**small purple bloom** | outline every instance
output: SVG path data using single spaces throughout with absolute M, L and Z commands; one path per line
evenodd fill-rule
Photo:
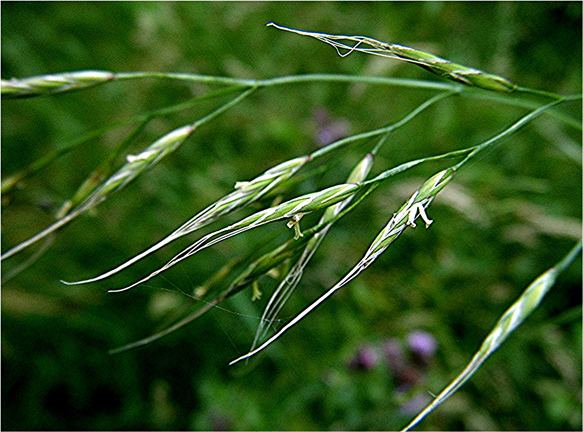
M 358 350 L 355 356 L 350 360 L 349 365 L 350 369 L 361 370 L 369 370 L 375 367 L 378 362 L 378 355 L 376 351 L 373 347 L 369 346 L 361 346 Z
M 435 353 L 437 349 L 438 344 L 435 338 L 430 334 L 426 332 L 422 331 L 413 331 L 408 335 L 407 340 L 408 345 L 412 353 L 424 359 L 428 359 L 432 357 Z
M 213 431 L 227 431 L 232 430 L 232 421 L 226 416 L 215 410 L 213 410 L 210 415 L 210 419 L 211 427 Z

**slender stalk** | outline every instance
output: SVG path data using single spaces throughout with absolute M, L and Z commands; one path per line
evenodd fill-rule
M 405 125 L 432 105 L 441 100 L 457 94 L 457 91 L 451 91 L 439 94 L 426 101 L 397 122 L 382 128 L 345 138 L 330 144 L 314 152 L 310 155 L 312 159 L 318 158 L 335 150 L 355 140 L 360 140 L 375 137 L 384 134 L 391 133 Z
M 461 162 L 456 165 L 456 169 L 464 165 L 481 152 L 494 144 L 500 140 L 516 132 L 525 125 L 538 117 L 547 110 L 566 101 L 565 97 L 545 105 L 533 111 L 519 120 L 509 127 L 495 136 L 476 146 L 474 148 Z
M 519 94 L 557 98 L 562 96 L 553 93 L 519 87 L 513 94 L 488 92 L 478 88 L 449 83 L 421 80 L 398 78 L 317 73 L 313 74 L 292 75 L 265 79 L 241 79 L 228 77 L 183 73 L 143 72 L 130 72 L 110 73 L 112 77 L 103 82 L 128 81 L 146 79 L 158 79 L 171 80 L 212 85 L 225 85 L 243 88 L 253 87 L 258 88 L 317 82 L 355 83 L 427 90 L 457 91 L 464 96 L 481 99 L 487 99 L 513 106 L 534 108 L 540 105 L 523 98 Z M 581 129 L 581 122 L 552 110 L 548 113 L 567 125 Z M 5 90 L 5 81 L 2 81 L 2 98 L 9 98 L 10 96 Z

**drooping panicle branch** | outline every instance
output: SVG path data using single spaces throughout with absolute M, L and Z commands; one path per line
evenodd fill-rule
M 267 24 L 281 30 L 315 38 L 334 47 L 340 56 L 345 57 L 355 51 L 404 61 L 415 64 L 439 76 L 467 85 L 500 92 L 512 92 L 518 87 L 505 78 L 452 62 L 429 53 L 405 46 L 383 42 L 369 37 L 363 36 L 338 35 L 294 29 L 273 23 Z
M 551 289 L 560 273 L 574 261 L 581 251 L 581 242 L 579 242 L 558 264 L 546 271 L 537 278 L 527 287 L 519 298 L 506 310 L 485 339 L 481 346 L 461 373 L 435 397 L 433 401 L 416 416 L 403 430 L 407 431 L 417 426 L 423 419 L 455 393 L 463 384 L 469 380 L 493 352 L 497 350 L 510 335 L 538 306 L 547 292 Z
M 373 241 L 361 260 L 337 283 L 295 317 L 271 337 L 258 347 L 244 355 L 230 362 L 231 365 L 255 355 L 269 346 L 336 292 L 355 278 L 371 264 L 399 237 L 408 226 L 415 227 L 415 221 L 418 217 L 422 218 L 428 228 L 432 221 L 428 219 L 425 211 L 435 197 L 453 178 L 455 171 L 450 168 L 438 173 L 426 181 L 394 215 Z
M 360 140 L 384 134 L 388 134 L 405 125 L 434 104 L 456 93 L 453 92 L 445 92 L 430 98 L 398 121 L 387 126 L 341 139 L 308 155 L 299 157 L 286 161 L 271 168 L 252 180 L 237 182 L 233 191 L 205 208 L 163 239 L 142 252 L 110 270 L 93 278 L 80 281 L 75 283 L 87 283 L 102 280 L 119 272 L 177 239 L 209 224 L 222 216 L 251 204 L 291 177 L 307 163 L 312 160 L 323 156 L 342 147 Z
M 315 234 L 308 242 L 301 255 L 287 273 L 273 293 L 265 308 L 260 321 L 251 349 L 254 349 L 258 342 L 264 337 L 268 330 L 270 325 L 275 319 L 297 286 L 305 268 L 331 227 L 334 219 L 352 200 L 353 196 L 351 195 L 343 201 L 327 208 L 320 220 L 318 224 L 325 224 L 324 228 Z M 347 183 L 358 183 L 364 181 L 371 169 L 374 158 L 372 153 L 369 153 L 356 165 L 350 174 L 347 179 Z
M 0 261 L 12 256 L 66 225 L 89 209 L 93 208 L 105 200 L 112 194 L 123 188 L 137 177 L 154 166 L 165 157 L 177 150 L 184 141 L 199 127 L 238 103 L 252 93 L 255 89 L 249 89 L 192 124 L 180 127 L 164 135 L 141 152 L 135 155 L 128 155 L 125 164 L 116 172 L 107 179 L 76 208 L 50 226 L 1 255 Z

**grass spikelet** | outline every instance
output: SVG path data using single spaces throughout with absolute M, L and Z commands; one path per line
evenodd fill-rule
M 255 201 L 291 177 L 308 161 L 321 157 L 331 152 L 356 141 L 384 134 L 388 134 L 405 125 L 436 102 L 456 94 L 456 92 L 443 92 L 427 100 L 398 121 L 387 126 L 341 139 L 308 155 L 289 160 L 271 168 L 261 175 L 250 181 L 236 183 L 234 191 L 220 199 L 195 215 L 176 230 L 163 239 L 137 255 L 108 271 L 93 278 L 78 283 L 87 283 L 102 280 L 119 272 L 175 240 L 200 228 L 207 225 L 220 217 Z M 387 177 L 393 174 L 386 174 Z
M 185 235 L 207 225 L 222 216 L 256 201 L 270 191 L 292 176 L 307 162 L 311 159 L 309 156 L 302 156 L 282 163 L 269 169 L 262 174 L 251 180 L 238 182 L 235 184 L 234 191 L 218 200 L 200 212 L 188 221 L 175 232 L 176 235 Z
M 111 176 L 99 187 L 82 203 L 74 210 L 44 230 L 11 249 L 2 255 L 2 260 L 10 257 L 65 225 L 85 211 L 96 206 L 107 198 L 108 196 L 124 187 L 139 175 L 156 164 L 164 157 L 178 148 L 182 142 L 192 134 L 195 129 L 191 124 L 177 129 L 163 136 L 137 155 L 128 155 L 126 163 L 115 173 Z
M 43 75 L 21 79 L 1 80 L 0 89 L 0 93 L 3 98 L 21 98 L 48 95 L 73 91 L 95 86 L 115 79 L 115 74 L 104 71 L 89 70 L 87 71 L 80 71 L 57 74 Z
M 450 168 L 438 173 L 425 182 L 398 211 L 389 221 L 373 241 L 361 260 L 337 283 L 295 317 L 271 337 L 258 347 L 230 362 L 230 366 L 253 356 L 266 348 L 315 309 L 328 298 L 355 278 L 363 271 L 399 237 L 408 226 L 415 227 L 415 220 L 420 216 L 428 227 L 432 222 L 426 215 L 425 211 L 435 197 L 452 179 L 455 171 Z
M 291 268 L 286 276 L 274 291 L 263 312 L 251 349 L 254 349 L 258 342 L 264 337 L 268 330 L 270 325 L 275 319 L 297 286 L 305 268 L 331 227 L 335 218 L 351 201 L 353 197 L 351 196 L 343 201 L 333 206 L 327 208 L 319 222 L 325 227 L 316 233 L 307 243 L 300 257 Z M 374 155 L 370 152 L 356 165 L 350 174 L 347 179 L 347 183 L 357 183 L 365 180 L 372 166 Z
M 404 61 L 415 64 L 441 77 L 467 85 L 500 92 L 511 92 L 517 88 L 514 84 L 502 77 L 484 72 L 480 70 L 454 63 L 429 53 L 405 46 L 383 42 L 364 36 L 337 35 L 293 29 L 273 23 L 267 25 L 282 30 L 315 38 L 334 47 L 341 57 L 345 57 L 355 51 Z
M 109 292 L 119 292 L 128 290 L 152 278 L 183 260 L 188 258 L 205 249 L 239 234 L 272 222 L 291 218 L 297 215 L 312 212 L 332 205 L 356 193 L 362 186 L 357 184 L 340 184 L 290 200 L 276 206 L 255 213 L 235 223 L 206 235 L 178 254 L 160 268 L 144 278 L 126 287 Z M 76 285 L 94 282 L 109 276 L 111 272 L 109 272 L 94 278 L 75 282 L 62 282 L 69 285 Z
M 559 274 L 571 264 L 581 251 L 581 242 L 579 242 L 561 261 L 538 277 L 527 287 L 519 298 L 506 310 L 463 371 L 444 388 L 427 407 L 422 410 L 403 430 L 407 431 L 417 426 L 422 420 L 451 396 L 466 382 L 471 378 L 493 352 L 497 350 L 508 337 L 537 307 L 545 295 L 553 286 Z
M 14 255 L 64 226 L 86 211 L 98 205 L 106 199 L 113 193 L 123 188 L 138 176 L 152 167 L 169 154 L 175 151 L 198 127 L 208 122 L 236 104 L 252 93 L 255 89 L 249 89 L 204 117 L 189 125 L 183 126 L 168 133 L 157 140 L 137 155 L 127 155 L 125 164 L 92 193 L 76 208 L 65 216 L 32 237 L 19 244 L 0 256 L 1 261 Z
M 271 168 L 252 180 L 236 183 L 234 191 L 218 200 L 198 213 L 165 238 L 142 252 L 112 269 L 100 275 L 79 283 L 95 282 L 109 277 L 121 271 L 177 239 L 195 231 L 213 222 L 220 217 L 245 206 L 257 200 L 293 175 L 309 160 L 309 155 L 290 160 Z

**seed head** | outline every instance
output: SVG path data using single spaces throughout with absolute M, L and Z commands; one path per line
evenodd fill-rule
M 282 30 L 315 38 L 334 47 L 341 57 L 345 57 L 355 51 L 404 61 L 415 64 L 439 76 L 467 85 L 500 92 L 511 92 L 516 89 L 516 85 L 502 77 L 484 72 L 479 70 L 454 63 L 429 53 L 405 46 L 383 42 L 364 36 L 337 35 L 299 30 L 278 25 L 274 23 L 267 24 Z
M 0 88 L 2 97 L 11 98 L 18 98 L 38 96 L 67 92 L 95 86 L 115 79 L 114 73 L 103 71 L 79 71 L 66 73 L 36 76 L 24 79 L 18 79 L 2 80 Z
M 361 260 L 340 280 L 310 305 L 303 310 L 271 337 L 258 347 L 229 363 L 233 364 L 252 356 L 266 348 L 315 309 L 337 291 L 354 279 L 382 254 L 393 241 L 397 239 L 407 226 L 413 226 L 414 219 L 424 212 L 440 190 L 453 178 L 454 169 L 446 169 L 433 176 L 424 183 L 389 221 L 385 227 L 377 236 Z M 413 214 L 416 210 L 418 213 Z
M 194 130 L 193 126 L 188 125 L 177 129 L 163 136 L 137 155 L 130 155 L 126 157 L 126 163 L 115 173 L 100 186 L 80 207 L 92 206 L 98 202 L 104 199 L 111 193 L 122 188 L 143 172 L 156 164 L 163 158 L 177 149 L 187 137 L 191 135 Z

